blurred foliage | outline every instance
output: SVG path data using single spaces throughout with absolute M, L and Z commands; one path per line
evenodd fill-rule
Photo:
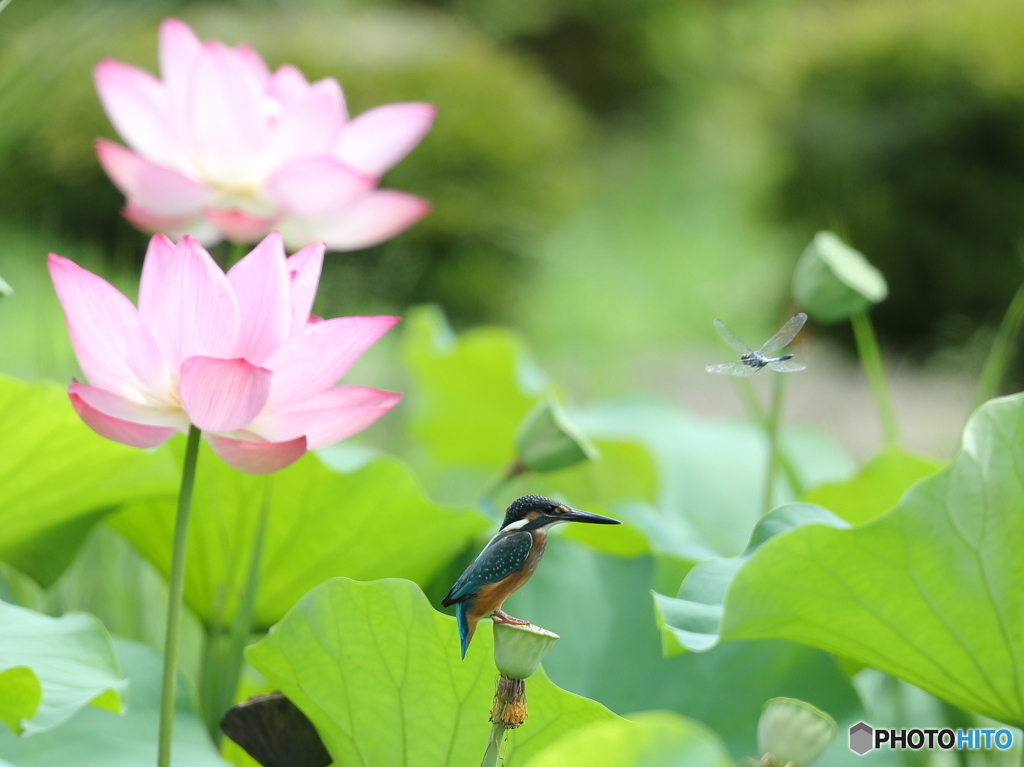
M 1022 277 L 1020 210 L 1024 202 L 1024 104 L 1020 88 L 1024 61 L 1018 41 L 1024 17 L 1019 3 L 989 0 L 967 7 L 937 1 L 901 5 L 875 1 L 830 5 L 827 12 L 810 8 L 773 43 L 768 59 L 772 76 L 780 77 L 784 98 L 771 107 L 782 163 L 775 210 L 809 234 L 818 228 L 834 228 L 882 270 L 893 289 L 890 298 L 873 313 L 884 340 L 920 355 L 942 345 L 963 342 L 978 323 L 996 324 Z
M 668 85 L 668 79 L 660 67 L 656 50 L 650 41 L 660 25 L 681 12 L 680 4 L 671 0 L 420 0 L 426 4 L 441 7 L 471 20 L 498 38 L 511 42 L 536 56 L 556 80 L 569 89 L 593 112 L 612 117 L 653 107 Z M 702 6 L 708 3 L 692 1 L 686 5 Z

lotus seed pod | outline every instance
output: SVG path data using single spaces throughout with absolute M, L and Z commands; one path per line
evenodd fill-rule
M 525 679 L 535 673 L 541 661 L 559 637 L 554 633 L 533 625 L 517 625 L 494 622 L 493 627 L 495 663 L 500 674 L 511 679 Z

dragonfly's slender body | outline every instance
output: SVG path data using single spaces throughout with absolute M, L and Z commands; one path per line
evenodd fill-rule
M 719 334 L 728 345 L 742 353 L 739 361 L 706 365 L 707 372 L 717 374 L 748 377 L 754 375 L 766 366 L 778 372 L 793 372 L 805 369 L 803 364 L 789 361 L 793 355 L 769 356 L 788 345 L 806 322 L 807 314 L 798 313 L 783 325 L 781 329 L 756 351 L 752 349 L 734 334 L 721 320 L 715 319 L 714 325 Z

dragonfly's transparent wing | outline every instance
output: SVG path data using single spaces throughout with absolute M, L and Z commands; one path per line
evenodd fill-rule
M 766 355 L 771 354 L 783 348 L 789 344 L 804 325 L 807 319 L 807 315 L 803 313 L 798 313 L 785 323 L 782 328 L 761 347 L 760 353 Z
M 739 361 L 735 362 L 712 364 L 706 366 L 706 371 L 710 373 L 724 375 L 749 377 L 757 373 L 759 368 L 754 367 L 747 365 Z
M 750 352 L 753 350 L 747 345 L 737 336 L 720 320 L 716 318 L 713 321 L 714 326 L 721 337 L 730 347 L 742 353 Z
M 777 372 L 794 372 L 803 370 L 807 367 L 805 365 L 794 361 L 787 360 L 785 361 L 768 362 L 768 367 Z

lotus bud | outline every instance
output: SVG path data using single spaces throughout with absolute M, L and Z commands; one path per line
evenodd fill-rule
M 860 252 L 845 244 L 832 232 L 824 231 L 818 233 L 804 251 L 797 263 L 793 278 L 792 289 L 793 299 L 816 321 L 823 324 L 833 324 L 847 319 L 868 309 L 884 300 L 889 292 L 883 276 Z
M 526 415 L 519 427 L 516 437 L 517 463 L 528 469 L 538 472 L 552 472 L 589 460 L 595 460 L 599 455 L 596 448 L 569 419 L 562 408 L 554 401 L 545 398 Z
M 789 698 L 774 698 L 765 704 L 757 728 L 758 750 L 763 755 L 760 763 L 766 767 L 808 767 L 818 758 L 836 735 L 837 726 L 832 718 L 809 703 Z

